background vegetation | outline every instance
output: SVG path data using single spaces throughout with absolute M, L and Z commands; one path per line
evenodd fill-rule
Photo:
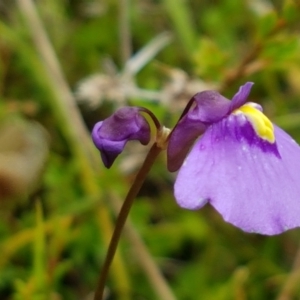
M 268 116 L 300 142 L 300 6 L 298 1 L 240 0 L 189 1 L 179 0 L 41 0 L 1 0 L 0 7 L 0 226 L 0 299 L 91 299 L 112 230 L 117 210 L 145 153 L 137 144 L 128 145 L 127 151 L 109 171 L 104 168 L 87 132 L 97 121 L 108 116 L 117 108 L 125 104 L 145 106 L 152 109 L 164 124 L 170 128 L 174 125 L 185 104 L 194 93 L 204 89 L 217 89 L 229 99 L 246 80 L 256 82 L 251 94 L 251 100 L 262 104 Z M 162 300 L 217 299 L 300 299 L 300 268 L 299 229 L 294 229 L 279 236 L 269 237 L 245 233 L 224 222 L 210 206 L 198 211 L 184 211 L 176 205 L 172 192 L 175 175 L 166 170 L 165 156 L 161 155 L 135 203 L 107 284 L 107 299 L 158 299 Z

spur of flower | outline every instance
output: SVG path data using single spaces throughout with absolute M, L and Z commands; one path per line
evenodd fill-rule
M 167 156 L 168 168 L 171 172 L 179 170 L 174 187 L 174 193 L 177 203 L 184 208 L 194 210 L 199 209 L 208 203 L 216 209 L 226 221 L 246 231 L 269 235 L 278 234 L 289 229 L 300 226 L 300 148 L 290 136 L 270 121 L 263 113 L 260 105 L 247 101 L 253 83 L 249 82 L 242 86 L 230 101 L 215 91 L 206 91 L 196 94 L 189 102 L 181 117 L 168 137 Z M 128 133 L 125 125 L 117 120 L 111 123 L 111 117 L 95 125 L 92 135 L 94 142 L 104 157 L 116 157 L 123 149 L 112 144 L 122 135 L 122 148 L 128 140 L 136 139 L 145 144 L 150 141 L 150 127 L 146 125 L 147 121 L 139 112 L 145 109 L 132 107 L 127 109 L 133 113 L 125 122 L 132 129 Z M 109 142 L 109 147 L 104 146 L 103 135 Z

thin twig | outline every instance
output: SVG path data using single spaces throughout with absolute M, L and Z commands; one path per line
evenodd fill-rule
M 249 53 L 247 53 L 238 66 L 233 70 L 227 74 L 219 90 L 220 94 L 221 93 L 228 88 L 228 86 L 232 85 L 233 83 L 244 75 L 245 70 L 249 64 L 255 60 L 260 53 L 262 46 L 260 42 L 253 47 Z
M 285 20 L 281 19 L 280 19 L 274 27 L 265 38 L 263 41 L 258 41 L 253 47 L 245 56 L 237 66 L 236 68 L 227 73 L 224 80 L 223 80 L 222 84 L 218 90 L 221 93 L 225 90 L 235 82 L 244 76 L 247 71 L 249 65 L 255 61 L 260 54 L 263 49 L 264 44 L 267 39 L 273 36 L 281 30 L 286 26 L 286 24 Z

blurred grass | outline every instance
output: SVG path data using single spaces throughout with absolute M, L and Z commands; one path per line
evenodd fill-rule
M 49 80 L 49 73 L 35 47 L 19 10 L 12 2 L 7 0 L 0 3 L 0 117 L 16 116 L 39 122 L 46 128 L 51 138 L 50 154 L 35 190 L 23 201 L 9 199 L 13 206 L 2 205 L 7 199 L 0 199 L 1 210 L 0 229 L 0 299 L 86 299 L 95 287 L 114 217 L 110 210 L 110 190 L 123 199 L 136 168 L 129 153 L 119 158 L 112 170 L 105 170 L 98 159 L 94 166 L 98 172 L 91 171 L 89 164 L 74 140 L 67 138 L 70 132 L 78 132 L 77 123 L 62 113 L 57 94 Z M 216 84 L 227 97 L 232 96 L 240 84 L 250 80 L 256 82 L 250 100 L 263 104 L 267 115 L 289 132 L 300 143 L 300 69 L 300 8 L 297 1 L 195 1 L 155 1 L 145 0 L 128 2 L 131 42 L 134 54 L 160 32 L 169 31 L 175 34 L 174 42 L 161 51 L 134 79 L 143 88 L 163 89 L 169 79 L 159 66 L 163 64 L 186 72 L 189 79 L 199 78 L 206 84 Z M 281 299 L 298 299 L 300 295 L 297 272 L 300 267 L 295 259 L 299 245 L 299 229 L 273 237 L 246 234 L 224 222 L 217 213 L 208 207 L 198 212 L 185 211 L 178 208 L 172 194 L 173 175 L 166 172 L 165 157 L 161 155 L 133 207 L 131 215 L 134 226 L 146 244 L 153 260 L 162 271 L 178 299 Z M 100 63 L 109 57 L 120 70 L 123 66 L 119 37 L 119 2 L 114 0 L 96 1 L 50 1 L 36 1 L 38 10 L 67 81 L 73 92 L 77 89 L 78 82 L 92 74 L 108 72 Z M 151 286 L 132 250 L 134 246 L 124 238 L 121 244 L 121 255 L 117 264 L 108 283 L 110 299 L 156 299 L 155 287 Z M 183 104 L 178 100 L 163 104 L 136 97 L 128 101 L 153 108 L 168 125 L 173 125 Z M 89 126 L 110 113 L 119 103 L 107 98 L 102 105 L 93 112 L 83 104 L 82 113 Z M 131 167 L 124 173 L 121 167 L 126 161 Z M 297 280 L 290 284 L 291 274 Z M 107 213 L 101 213 L 102 206 Z

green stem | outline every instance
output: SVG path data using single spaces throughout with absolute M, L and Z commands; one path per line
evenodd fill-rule
M 155 160 L 159 154 L 163 150 L 154 143 L 145 159 L 145 160 L 141 168 L 137 174 L 135 180 L 132 185 L 125 199 L 116 222 L 115 229 L 112 236 L 107 253 L 101 273 L 99 279 L 94 298 L 94 300 L 102 300 L 106 281 L 110 266 L 112 262 L 117 248 L 121 233 L 134 200 L 137 195 L 151 168 Z

